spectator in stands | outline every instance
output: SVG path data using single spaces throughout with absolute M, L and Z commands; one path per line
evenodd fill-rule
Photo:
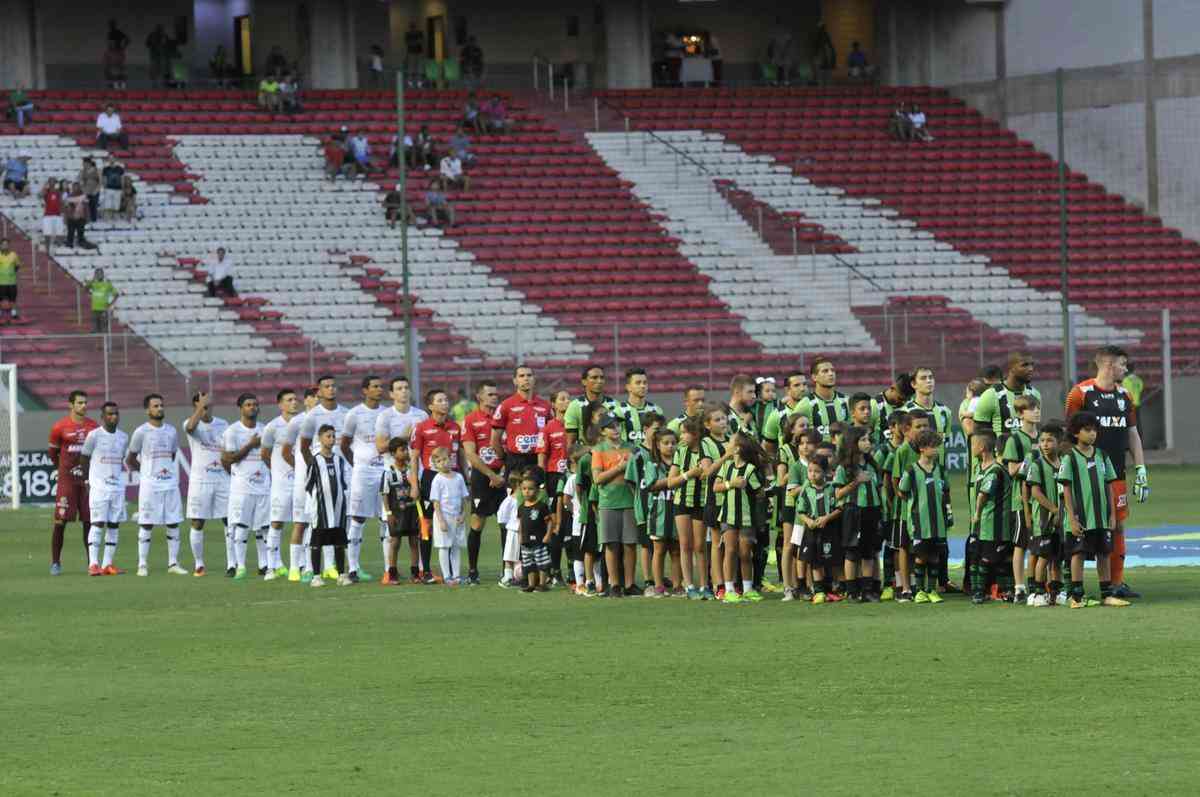
M 29 196 L 28 175 L 28 162 L 30 157 L 27 153 L 21 152 L 7 160 L 4 167 L 3 186 L 4 191 L 13 199 L 20 199 Z
M 148 36 L 145 43 L 149 53 L 149 75 L 153 85 L 157 86 L 166 81 L 168 77 L 169 59 L 171 47 L 171 41 L 162 24 L 158 24 Z
M 212 57 L 209 62 L 210 73 L 219 88 L 226 88 L 228 85 L 227 81 L 230 73 L 230 64 L 223 44 L 218 44 Z
M 123 219 L 127 222 L 132 223 L 138 215 L 137 198 L 137 192 L 133 182 L 133 178 L 126 173 L 122 180 L 119 211 Z
M 444 221 L 447 228 L 455 225 L 455 211 L 448 201 L 440 177 L 434 177 L 430 182 L 427 190 L 424 195 L 428 217 L 431 224 L 439 225 Z
M 489 131 L 496 133 L 505 133 L 509 126 L 506 104 L 500 94 L 494 94 L 484 107 L 485 122 Z
M 167 87 L 182 89 L 187 87 L 189 76 L 189 67 L 183 56 L 178 40 L 172 39 L 168 42 L 167 65 Z
M 709 34 L 707 46 L 707 57 L 711 60 L 713 80 L 714 85 L 720 85 L 723 73 L 723 57 L 718 39 L 715 34 Z
M 482 135 L 485 131 L 484 122 L 480 106 L 477 99 L 476 92 L 470 92 L 464 105 L 463 118 L 462 123 L 465 128 L 470 128 L 478 135 Z
M 911 137 L 914 140 L 919 140 L 927 143 L 934 141 L 933 136 L 928 132 L 926 116 L 915 102 L 910 107 L 908 117 L 910 121 L 912 130 Z
M 824 85 L 828 83 L 832 72 L 836 66 L 837 54 L 831 37 L 823 20 L 819 20 L 813 34 L 811 48 L 814 64 L 814 71 L 820 84 Z
M 346 162 L 346 155 L 344 146 L 335 136 L 327 140 L 323 146 L 325 161 L 326 176 L 334 182 L 339 175 L 348 176 L 348 166 Z
M 416 219 L 412 208 L 405 203 L 401 184 L 397 183 L 392 190 L 387 193 L 384 199 L 385 217 L 390 227 L 394 229 L 397 221 L 401 216 L 402 211 L 406 211 L 408 225 L 416 225 Z
M 302 110 L 300 100 L 298 80 L 293 73 L 287 73 L 279 83 L 279 90 L 280 106 L 284 112 L 291 114 L 297 113 Z
M 271 49 L 267 57 L 265 64 L 265 75 L 272 76 L 278 77 L 288 70 L 288 62 L 279 45 L 275 45 Z
M 450 139 L 448 143 L 449 150 L 460 160 L 464 169 L 470 168 L 475 163 L 475 156 L 470 151 L 471 142 L 465 131 L 466 125 L 464 124 L 463 129 L 457 131 Z
M 904 105 L 899 103 L 889 118 L 888 129 L 888 133 L 894 140 L 901 141 L 912 141 L 912 124 Z
M 120 210 L 123 181 L 125 174 L 124 167 L 114 157 L 110 155 L 101 174 L 103 189 L 102 189 L 100 209 L 102 218 L 112 220 Z
M 791 31 L 784 23 L 781 17 L 776 16 L 773 33 L 767 47 L 767 61 L 775 67 L 777 81 L 781 83 L 787 83 L 790 62 L 792 57 L 793 39 Z
M 402 143 L 400 134 L 397 134 L 392 136 L 389 146 L 388 163 L 388 167 L 395 168 L 400 167 L 402 163 L 407 163 L 407 153 L 412 144 L 412 138 L 405 133 Z
M 861 50 L 860 42 L 854 41 L 847 59 L 848 73 L 851 78 L 862 79 L 869 79 L 874 77 L 876 71 L 874 66 L 869 63 L 865 52 Z
M 215 256 L 210 257 L 206 265 L 207 279 L 206 285 L 208 297 L 216 297 L 220 292 L 229 297 L 236 297 L 232 272 L 233 266 L 232 259 L 228 257 L 225 247 L 218 247 Z
M 475 36 L 469 36 L 465 45 L 461 50 L 460 57 L 462 68 L 462 73 L 467 85 L 473 87 L 479 85 L 482 79 L 484 64 L 484 55 Z
M 123 52 L 128 47 L 131 42 L 130 38 L 119 28 L 117 22 L 113 17 L 108 20 L 108 29 L 106 37 L 107 47 L 119 50 Z
M 405 35 L 405 74 L 410 86 L 415 86 L 421 78 L 423 67 L 423 57 L 425 36 L 419 29 L 416 21 L 411 21 L 408 30 Z
M 427 125 L 422 125 L 409 150 L 409 167 L 414 170 L 419 167 L 426 171 L 430 170 L 437 162 L 434 141 Z
M 127 149 L 129 145 L 128 137 L 122 126 L 121 119 L 113 104 L 109 103 L 105 106 L 104 110 L 97 118 L 96 124 L 97 134 L 97 146 L 107 149 L 110 142 L 115 140 L 122 149 Z
M 11 250 L 8 238 L 0 238 L 0 311 L 8 311 L 11 318 L 18 318 L 18 311 L 16 306 L 17 296 L 18 273 L 22 265 L 19 256 Z
M 377 44 L 373 44 L 370 48 L 368 62 L 370 83 L 373 88 L 380 88 L 383 84 L 383 74 L 384 70 L 383 55 L 384 55 L 382 47 Z
M 100 194 L 101 190 L 101 176 L 93 158 L 89 156 L 82 159 L 82 166 L 78 178 L 81 187 L 88 199 L 89 207 L 89 221 L 94 222 L 98 220 L 99 216 Z
M 371 170 L 370 155 L 370 146 L 368 137 L 360 130 L 349 141 L 349 152 L 351 156 L 351 165 L 357 177 L 364 177 Z
M 66 246 L 73 249 L 77 246 L 87 249 L 95 248 L 85 237 L 85 228 L 90 216 L 90 209 L 87 195 L 79 182 L 74 182 L 64 200 L 64 217 L 66 225 Z
M 105 79 L 110 89 L 116 89 L 120 90 L 126 88 L 126 51 L 131 41 L 129 37 L 118 27 L 115 19 L 110 19 L 106 42 L 106 48 L 103 60 Z
M 119 296 L 118 292 L 112 282 L 106 279 L 103 268 L 96 268 L 93 277 L 82 286 L 89 292 L 93 321 L 93 329 L 95 333 L 108 333 L 110 326 L 110 311 Z
M 667 80 L 670 85 L 676 85 L 680 83 L 682 66 L 684 54 L 684 44 L 679 35 L 672 31 L 664 33 L 664 55 L 668 71 Z
M 43 203 L 42 234 L 47 246 L 53 245 L 66 236 L 66 230 L 63 217 L 63 194 L 58 181 L 53 178 L 48 178 L 39 194 Z
M 457 188 L 464 191 L 469 191 L 470 185 L 470 178 L 464 173 L 461 160 L 451 151 L 439 161 L 439 173 L 446 188 Z
M 10 94 L 8 112 L 16 120 L 19 134 L 23 134 L 26 123 L 32 120 L 32 114 L 34 110 L 34 105 L 30 100 L 23 86 L 19 86 Z
M 260 82 L 258 89 L 257 100 L 259 107 L 272 113 L 277 112 L 280 106 L 280 85 L 273 74 L 267 74 Z

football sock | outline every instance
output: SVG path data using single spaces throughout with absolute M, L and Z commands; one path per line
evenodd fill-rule
M 1112 583 L 1109 581 L 1100 582 L 1100 590 L 1102 598 L 1106 597 L 1110 597 L 1112 594 Z
M 386 522 L 380 521 L 380 541 L 383 560 L 386 563 L 389 557 L 390 537 L 390 529 Z M 393 577 L 396 577 L 395 573 L 393 571 Z
M 256 549 L 256 559 L 259 569 L 266 567 L 270 567 L 270 562 L 268 557 L 266 540 L 264 530 L 260 529 L 255 531 Z
M 744 593 L 751 591 L 754 589 L 752 580 L 742 579 L 743 594 Z
M 334 559 L 339 575 L 345 574 L 347 572 L 346 567 L 346 551 L 345 546 L 334 546 Z
M 335 566 L 335 551 L 333 546 L 327 546 L 329 545 L 321 547 L 322 557 L 323 569 L 328 569 L 331 567 Z
M 245 568 L 246 555 L 249 533 L 249 528 L 238 525 L 233 527 L 234 541 L 234 551 L 236 568 Z
M 1036 578 L 1031 576 L 1026 578 L 1026 590 L 1031 593 L 1034 592 L 1038 585 Z
M 470 529 L 468 532 L 468 540 L 467 544 L 469 569 L 472 574 L 478 571 L 478 559 L 481 546 L 481 542 L 482 530 Z
M 111 528 L 106 530 L 105 537 L 105 547 L 102 565 L 106 567 L 113 565 L 113 563 L 118 542 L 119 532 L 118 528 Z
M 138 552 L 139 568 L 147 565 L 151 541 L 151 529 L 139 529 L 138 538 Z
M 310 547 L 309 549 L 312 571 L 314 577 L 320 577 L 322 572 L 321 563 L 321 553 L 319 547 Z
M 1069 593 L 1070 597 L 1080 600 L 1083 598 L 1084 594 L 1083 580 L 1078 581 L 1072 580 L 1071 583 L 1071 587 Z
M 510 579 L 510 580 L 514 578 L 514 568 L 512 564 L 505 563 L 504 570 L 504 577 Z
M 432 549 L 433 547 L 431 539 L 422 539 L 420 542 L 420 547 L 423 570 L 425 572 L 432 572 Z
M 938 585 L 943 585 L 947 584 L 949 580 L 948 573 L 949 547 L 948 542 L 944 541 L 939 542 L 938 549 L 939 560 L 936 565 L 937 581 Z
M 975 595 L 983 595 L 986 583 L 986 566 L 976 561 L 970 565 L 971 581 L 972 590 Z
M 586 580 L 584 566 L 582 561 L 577 560 L 573 562 L 573 567 L 575 578 L 575 584 L 583 584 Z
M 204 567 L 204 533 L 202 529 L 191 529 L 189 535 L 189 541 L 195 564 L 195 568 Z
M 450 547 L 440 547 L 437 549 L 439 564 L 443 581 L 448 581 L 452 576 L 452 568 L 449 561 L 450 557 Z
M 351 572 L 357 572 L 359 568 L 359 564 L 362 541 L 362 534 L 364 523 L 353 519 L 350 519 L 348 527 L 348 552 L 349 568 Z
M 235 528 L 225 524 L 225 531 L 226 563 L 228 568 L 236 567 L 236 550 L 235 539 L 236 533 Z
M 169 526 L 166 531 L 166 535 L 168 551 L 168 565 L 178 565 L 178 558 L 181 542 L 178 526 Z
M 267 545 L 269 562 L 268 567 L 272 569 L 276 569 L 282 566 L 282 560 L 280 550 L 282 530 L 274 527 L 269 527 L 267 533 Z
M 913 566 L 913 572 L 916 576 L 916 584 L 919 591 L 925 591 L 926 575 L 926 564 L 917 561 Z
M 64 524 L 54 524 L 52 532 L 52 563 L 59 564 L 61 559 L 61 552 L 64 544 L 65 528 Z M 91 542 L 91 537 L 90 528 L 85 528 L 85 542 L 90 548 Z
M 88 531 L 88 546 L 89 566 L 98 566 L 99 562 L 102 533 L 101 527 L 95 525 L 91 525 Z
M 735 592 L 735 587 L 733 581 L 727 580 L 725 584 L 726 593 L 731 593 Z
M 895 550 L 890 546 L 886 546 L 883 550 L 883 577 L 882 582 L 891 586 L 895 584 L 896 569 L 895 560 Z
M 302 569 L 303 546 L 298 544 L 289 544 L 289 561 L 290 569 Z

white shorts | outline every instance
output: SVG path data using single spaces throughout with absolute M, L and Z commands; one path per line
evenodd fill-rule
M 270 496 L 266 494 L 239 494 L 231 492 L 228 507 L 228 523 L 232 526 L 242 526 L 255 530 L 266 528 L 269 524 L 269 510 Z
M 157 491 L 140 488 L 138 502 L 137 523 L 142 526 L 176 526 L 183 520 L 182 503 L 180 493 L 177 489 Z
M 292 506 L 293 522 L 297 523 L 310 524 L 315 508 L 315 501 L 310 506 L 309 497 L 305 491 L 305 486 L 307 479 L 307 472 L 302 463 L 301 457 L 296 456 L 297 465 L 292 490 Z
M 101 190 L 100 210 L 119 212 L 121 203 L 121 189 L 110 189 L 106 188 Z
M 42 220 L 42 235 L 46 237 L 61 237 L 66 235 L 66 229 L 64 220 L 62 216 L 44 216 Z
M 520 536 L 519 529 L 509 529 L 505 537 L 504 549 L 502 559 L 506 562 L 520 562 Z
M 790 542 L 792 546 L 799 548 L 803 543 L 804 536 L 807 530 L 803 524 L 799 522 L 796 522 L 793 527 Z
M 211 484 L 190 482 L 187 500 L 187 518 L 194 520 L 223 519 L 227 516 L 228 504 L 228 487 L 223 484 Z
M 381 510 L 381 496 L 379 490 L 383 471 L 375 468 L 365 469 L 356 469 L 352 470 L 347 509 L 347 516 L 353 518 L 357 517 L 364 518 L 379 517 Z
M 106 493 L 93 490 L 89 494 L 90 521 L 94 525 L 111 524 L 124 522 L 127 518 L 126 504 L 124 491 Z
M 457 523 L 451 520 L 452 525 L 448 528 L 443 528 L 435 516 L 433 524 L 433 547 L 444 548 L 455 546 L 464 547 L 466 543 L 466 527 L 465 518 L 459 517 Z M 518 546 L 518 561 L 519 559 L 519 544 Z
M 269 519 L 271 523 L 289 523 L 293 521 L 293 514 L 294 494 L 293 485 L 287 482 L 277 485 L 273 480 L 270 498 Z

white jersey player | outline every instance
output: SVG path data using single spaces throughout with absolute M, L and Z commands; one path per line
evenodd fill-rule
M 231 533 L 226 522 L 228 501 L 229 475 L 221 461 L 224 432 L 229 422 L 212 415 L 210 397 L 201 391 L 192 397 L 193 413 L 183 425 L 191 456 L 186 512 L 191 525 L 190 544 L 195 562 L 193 574 L 198 577 L 204 576 L 206 572 L 204 560 L 204 527 L 207 520 L 218 519 L 225 525 L 226 561 L 229 576 L 233 576 L 234 560 Z
M 182 520 L 182 504 L 179 487 L 177 458 L 178 450 L 178 434 L 174 426 L 164 423 L 165 413 L 161 394 L 148 394 L 143 401 L 148 420 L 136 429 L 130 438 L 126 463 L 130 470 L 139 470 L 138 511 L 137 523 L 140 527 L 138 541 L 139 564 L 136 575 L 148 576 L 148 560 L 153 526 L 160 525 L 167 527 L 168 573 L 186 575 L 187 571 L 178 565 L 180 542 L 179 525 Z
M 296 482 L 304 508 L 303 522 L 296 522 L 294 529 L 299 529 L 303 536 L 311 532 L 308 528 L 315 505 L 310 496 L 302 492 L 307 480 L 307 469 L 311 466 L 313 455 L 320 450 L 317 432 L 323 425 L 332 425 L 335 431 L 335 440 L 340 438 L 348 409 L 337 403 L 338 386 L 334 377 L 326 375 L 320 378 L 317 385 L 318 402 L 306 413 L 297 438 L 297 444 L 305 464 L 304 479 L 300 479 L 298 473 Z M 327 578 L 336 578 L 336 569 L 329 564 L 333 552 L 331 547 L 326 545 L 325 570 Z M 296 542 L 296 534 L 294 530 L 292 542 Z M 297 471 L 301 467 L 297 459 Z
M 347 514 L 349 518 L 348 529 L 348 568 L 351 581 L 366 581 L 373 578 L 361 568 L 360 556 L 365 522 L 370 517 L 379 518 L 381 514 L 380 487 L 384 465 L 383 455 L 376 449 L 375 440 L 376 421 L 383 409 L 378 405 L 383 394 L 382 382 L 378 376 L 368 375 L 362 379 L 363 402 L 347 412 L 340 438 L 340 446 L 344 457 L 352 466 Z
M 129 439 L 126 433 L 118 429 L 119 411 L 115 403 L 106 401 L 101 410 L 101 425 L 88 433 L 81 450 L 80 466 L 87 474 L 90 522 L 88 537 L 89 575 L 115 575 L 125 572 L 115 567 L 114 561 L 118 538 L 119 524 L 126 519 L 126 475 L 124 461 Z M 105 545 L 102 566 L 100 562 L 100 546 L 102 534 Z
M 283 455 L 288 441 L 287 434 L 288 425 L 296 415 L 299 405 L 299 401 L 294 390 L 284 388 L 277 393 L 277 403 L 281 414 L 265 425 L 262 437 L 262 459 L 270 463 L 271 485 L 269 509 L 270 530 L 268 534 L 268 546 L 274 545 L 278 548 L 284 526 L 293 522 L 293 496 L 295 477 L 295 467 Z M 296 582 L 300 580 L 299 562 L 296 550 L 298 546 L 292 545 L 290 559 Z M 288 575 L 288 568 L 280 568 L 275 575 L 280 576 Z
M 376 418 L 375 438 L 376 450 L 382 455 L 386 455 L 390 439 L 398 437 L 407 442 L 411 441 L 413 428 L 428 417 L 428 413 L 422 409 L 411 405 L 411 388 L 407 377 L 393 377 L 389 386 L 389 394 L 393 404 L 382 410 Z M 385 525 L 380 525 L 380 537 L 381 547 L 384 552 L 384 562 L 388 561 L 389 541 L 389 531 Z M 411 535 L 409 540 L 412 566 L 420 569 L 420 562 L 418 552 L 418 540 Z
M 246 550 L 250 529 L 255 533 L 259 574 L 269 579 L 275 578 L 278 554 L 278 540 L 274 552 L 269 550 L 266 531 L 269 523 L 270 473 L 268 465 L 261 456 L 261 436 L 264 428 L 258 422 L 258 400 L 253 394 L 243 393 L 237 399 L 241 418 L 226 429 L 224 436 L 223 462 L 230 468 L 231 477 L 228 520 L 234 534 L 235 553 L 237 566 L 234 578 L 240 580 L 246 577 Z

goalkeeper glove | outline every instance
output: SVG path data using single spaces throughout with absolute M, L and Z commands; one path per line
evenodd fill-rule
M 1134 493 L 1136 499 L 1138 503 L 1143 503 L 1148 500 L 1150 493 L 1150 489 L 1148 483 L 1148 473 L 1145 465 L 1138 465 L 1135 472 Z

